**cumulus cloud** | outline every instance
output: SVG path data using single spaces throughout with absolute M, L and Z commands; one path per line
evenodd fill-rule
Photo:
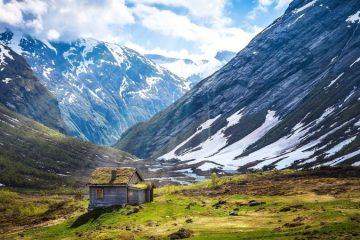
M 41 37 L 51 40 L 55 40 L 60 38 L 65 39 L 73 39 L 79 37 L 90 37 L 102 40 L 112 41 L 119 40 L 119 34 L 113 29 L 120 29 L 123 25 L 134 23 L 134 18 L 131 12 L 125 4 L 124 0 L 106 0 L 102 1 L 80 0 L 28 0 L 20 1 L 12 0 L 8 2 L 0 1 L 0 22 L 23 29 L 34 32 Z
M 47 3 L 40 0 L 31 0 L 17 1 L 13 0 L 9 1 L 0 0 L 0 21 L 11 26 L 21 27 L 22 28 L 29 27 L 34 29 L 39 32 L 42 28 L 42 21 L 41 17 L 47 10 Z M 25 18 L 26 14 L 30 16 L 30 18 Z
M 167 6 L 180 7 L 184 8 L 189 12 L 192 17 L 207 20 L 208 23 L 215 25 L 225 25 L 230 23 L 231 19 L 224 16 L 224 9 L 228 1 L 224 0 L 195 0 L 197 1 L 191 0 L 129 0 L 132 2 L 139 4 L 144 4 L 148 5 L 157 4 L 161 4 Z
M 196 42 L 206 57 L 212 57 L 219 50 L 223 50 L 238 51 L 244 47 L 260 29 L 255 27 L 252 32 L 245 31 L 241 28 L 237 28 L 224 26 L 214 26 L 208 27 L 203 25 L 199 25 L 193 22 L 188 16 L 180 15 L 168 10 L 161 10 L 155 7 L 147 6 L 149 5 L 138 4 L 133 10 L 133 12 L 140 20 L 143 26 L 149 29 L 170 37 L 184 39 L 184 40 Z

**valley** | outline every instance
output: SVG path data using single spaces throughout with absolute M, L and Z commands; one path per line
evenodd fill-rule
M 0 0 L 0 240 L 65 240 L 85 239 L 116 240 L 215 239 L 329 240 L 360 240 L 360 0 L 273 0 L 237 1 L 229 0 L 209 1 L 170 1 L 164 0 L 96 1 Z

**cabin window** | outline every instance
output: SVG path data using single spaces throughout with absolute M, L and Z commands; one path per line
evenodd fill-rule
M 102 188 L 96 188 L 96 199 L 103 199 L 104 193 Z

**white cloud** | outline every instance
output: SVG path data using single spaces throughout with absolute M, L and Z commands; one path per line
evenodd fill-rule
M 133 23 L 135 21 L 130 9 L 126 6 L 124 0 L 105 0 L 101 1 L 81 0 L 28 0 L 20 1 L 12 0 L 6 3 L 2 0 L 0 0 L 0 22 L 26 30 L 31 31 L 41 37 L 51 40 L 60 38 L 65 39 L 73 39 L 79 37 L 92 37 L 100 40 L 117 41 L 121 38 L 119 32 L 124 25 Z
M 293 0 L 278 0 L 275 8 L 278 10 L 281 10 L 287 7 Z
M 161 48 L 156 47 L 158 48 L 147 49 L 133 42 L 129 41 L 128 41 L 123 44 L 127 47 L 132 49 L 144 55 L 145 54 L 157 54 L 168 57 L 179 58 L 183 58 L 200 59 L 200 55 L 190 54 L 187 49 L 171 50 L 169 50 Z
M 63 0 L 59 1 L 53 1 L 47 15 L 44 18 L 44 25 L 46 29 L 56 29 L 62 38 L 69 39 L 76 37 L 88 37 L 95 38 L 99 40 L 114 41 L 119 40 L 119 31 L 123 25 L 134 23 L 134 19 L 130 11 L 126 6 L 123 0 L 90 1 L 80 0 Z M 119 29 L 117 33 L 115 29 Z
M 60 33 L 54 29 L 50 29 L 47 33 L 47 38 L 50 40 L 56 40 L 60 37 Z
M 45 13 L 47 9 L 47 3 L 40 0 L 31 0 L 17 1 L 13 0 L 9 1 L 0 0 L 0 21 L 7 24 L 11 26 L 22 27 L 30 27 L 36 30 L 42 29 L 41 19 L 41 15 Z M 24 19 L 24 14 L 29 14 L 33 17 L 30 19 Z
M 166 6 L 181 7 L 187 9 L 191 16 L 195 18 L 199 18 L 207 20 L 213 25 L 225 25 L 231 22 L 231 19 L 224 16 L 223 12 L 226 5 L 228 1 L 224 0 L 210 0 L 212 1 L 206 0 L 129 0 L 138 4 L 144 4 L 148 5 L 157 4 L 161 4 Z
M 138 4 L 133 10 L 133 12 L 140 20 L 143 26 L 151 30 L 173 38 L 179 38 L 196 43 L 202 51 L 205 58 L 213 57 L 217 51 L 222 50 L 239 51 L 252 39 L 259 30 L 259 29 L 249 32 L 245 31 L 240 28 L 221 26 L 216 26 L 208 27 L 196 24 L 187 16 L 180 15 L 168 10 L 160 10 L 157 8 L 141 4 Z

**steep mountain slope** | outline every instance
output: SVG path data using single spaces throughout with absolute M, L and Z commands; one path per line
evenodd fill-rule
M 58 103 L 54 96 L 40 83 L 24 59 L 24 58 L 17 54 L 9 48 L 0 44 L 0 103 L 12 110 L 22 114 L 42 123 L 49 127 L 63 131 L 64 129 L 64 124 L 61 117 Z
M 258 35 L 223 68 L 208 78 L 202 81 L 175 103 L 146 122 L 138 124 L 124 133 L 116 146 L 142 158 L 154 158 L 187 160 L 185 164 L 204 163 L 198 169 L 222 168 L 228 170 L 255 168 L 265 168 L 308 167 L 322 165 L 350 164 L 359 165 L 360 153 L 360 2 L 356 0 L 343 1 L 337 0 L 295 0 L 290 5 L 285 14 Z
M 136 158 L 126 153 L 114 149 L 97 146 L 74 138 L 68 137 L 43 125 L 8 110 L 0 106 L 0 184 L 5 186 L 22 187 L 54 187 L 83 185 L 86 183 L 89 172 L 97 166 L 112 166 L 124 164 L 129 165 L 133 164 Z
M 95 143 L 104 144 L 114 143 L 125 129 L 138 122 L 146 120 L 160 110 L 169 105 L 185 93 L 189 88 L 190 83 L 178 77 L 132 50 L 121 46 L 89 39 L 83 39 L 69 43 L 62 42 L 52 43 L 35 39 L 30 36 L 14 33 L 8 30 L 0 34 L 0 42 L 7 45 L 24 57 L 30 65 L 42 83 L 55 95 L 59 102 L 62 115 L 66 125 L 72 135 L 81 137 Z
M 219 51 L 214 58 L 204 60 L 200 60 L 196 61 L 189 59 L 173 58 L 160 55 L 156 54 L 146 54 L 145 56 L 163 67 L 168 69 L 175 74 L 188 80 L 195 84 L 204 78 L 207 77 L 219 69 L 232 59 L 236 54 L 236 53 L 229 51 Z

